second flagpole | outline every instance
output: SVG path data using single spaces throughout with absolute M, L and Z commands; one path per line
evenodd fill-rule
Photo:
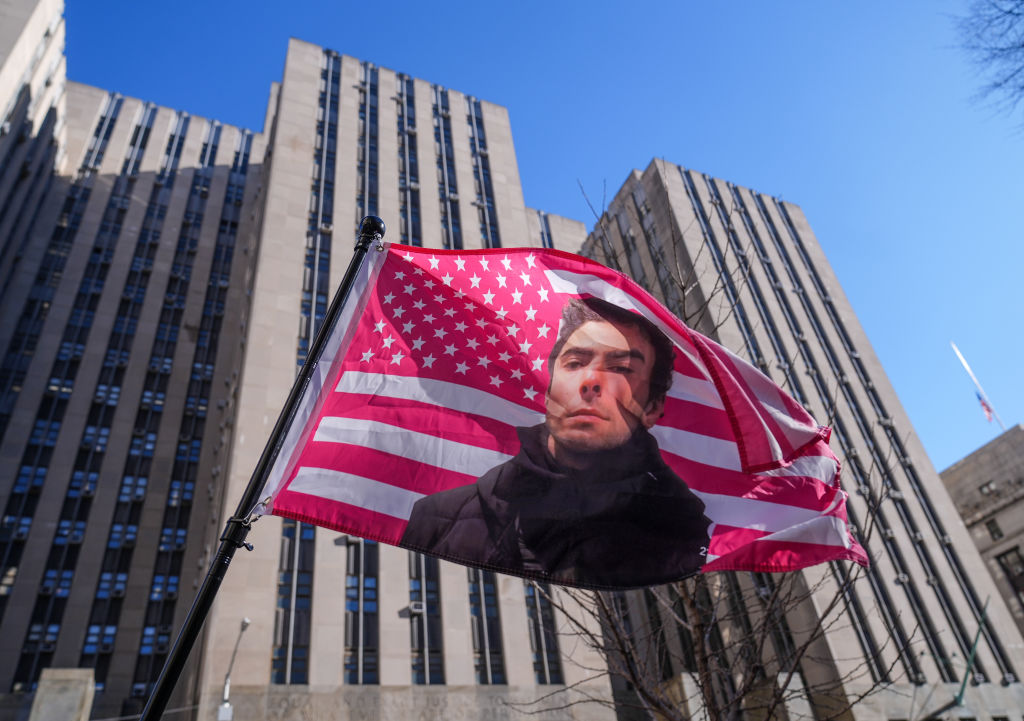
M 221 543 L 165 663 L 141 716 L 141 721 L 155 721 L 161 718 L 186 661 L 204 623 L 236 550 L 247 545 L 246 538 L 251 526 L 250 513 L 259 501 L 259 494 L 272 467 L 287 431 L 335 324 L 347 299 L 367 252 L 373 243 L 381 241 L 385 233 L 385 223 L 377 216 L 366 216 L 361 222 L 352 259 L 309 351 L 306 361 L 293 386 L 234 514 L 228 521 L 220 538 Z

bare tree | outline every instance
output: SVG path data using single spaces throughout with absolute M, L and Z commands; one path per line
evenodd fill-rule
M 970 5 L 967 15 L 959 19 L 958 24 L 963 46 L 987 80 L 981 90 L 982 97 L 991 98 L 1007 112 L 1012 112 L 1024 98 L 1024 0 L 974 0 Z

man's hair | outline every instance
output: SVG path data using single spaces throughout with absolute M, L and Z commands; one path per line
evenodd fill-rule
M 553 378 L 555 362 L 569 337 L 586 322 L 606 322 L 633 327 L 640 331 L 651 344 L 654 350 L 654 362 L 649 383 L 649 391 L 648 402 L 663 400 L 672 384 L 672 369 L 675 356 L 673 344 L 663 332 L 647 319 L 640 315 L 598 298 L 572 298 L 565 305 L 562 312 L 562 320 L 557 339 L 549 357 L 548 368 Z

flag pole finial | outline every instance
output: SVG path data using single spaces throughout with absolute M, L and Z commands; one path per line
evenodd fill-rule
M 361 220 L 358 236 L 358 241 L 380 241 L 385 236 L 386 228 L 384 221 L 380 217 L 374 216 L 366 216 Z

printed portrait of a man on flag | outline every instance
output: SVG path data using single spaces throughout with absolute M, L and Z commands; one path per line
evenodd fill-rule
M 351 295 L 333 327 L 263 487 L 259 512 L 291 518 L 465 564 L 554 583 L 595 588 L 628 588 L 673 581 L 703 570 L 785 571 L 840 558 L 867 563 L 848 527 L 838 462 L 828 447 L 829 429 L 819 426 L 805 409 L 756 368 L 688 327 L 630 278 L 590 260 L 551 249 L 434 250 L 384 244 L 362 263 Z
M 564 306 L 558 335 L 548 361 L 549 376 L 543 424 L 517 428 L 521 446 L 517 455 L 486 473 L 475 483 L 424 497 L 414 505 L 401 545 L 411 548 L 480 565 L 548 574 L 569 581 L 611 586 L 643 580 L 656 581 L 686 576 L 702 566 L 709 542 L 703 504 L 661 457 L 657 442 L 648 430 L 663 416 L 666 394 L 671 385 L 674 353 L 671 341 L 647 319 L 598 298 L 572 298 Z

